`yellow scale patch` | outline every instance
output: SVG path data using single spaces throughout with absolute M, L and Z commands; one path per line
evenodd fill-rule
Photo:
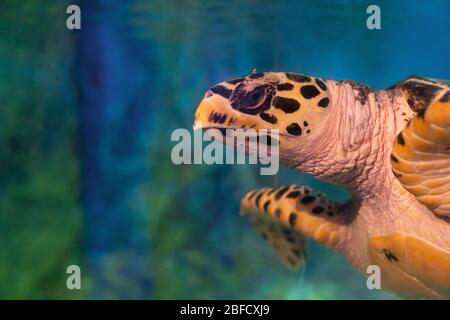
M 450 217 L 450 102 L 441 102 L 439 101 L 432 104 L 423 115 L 414 117 L 403 130 L 395 141 L 392 156 L 392 165 L 394 173 L 398 179 L 407 190 L 416 196 L 419 202 L 425 205 L 436 214 Z
M 404 297 L 411 299 L 423 298 L 440 299 L 450 299 L 450 252 L 441 249 L 426 241 L 401 232 L 396 232 L 390 235 L 374 237 L 370 239 L 369 255 L 372 264 L 378 265 L 381 270 L 381 277 L 382 289 L 386 289 L 394 291 Z
M 331 99 L 327 90 L 325 91 L 314 83 L 315 78 L 310 77 L 312 81 L 300 83 L 286 79 L 284 83 L 288 83 L 292 84 L 294 88 L 288 91 L 281 91 L 276 94 L 279 97 L 291 99 L 298 101 L 300 105 L 299 111 L 290 114 L 283 111 L 272 106 L 267 112 L 277 117 L 278 121 L 277 128 L 284 128 L 291 123 L 296 123 L 301 119 L 300 123 L 306 121 L 310 126 L 319 123 L 323 115 L 322 115 L 325 109 L 318 106 L 319 101 L 325 98 Z M 320 93 L 312 99 L 305 99 L 300 93 L 300 89 L 304 86 L 309 86 L 313 84 Z M 304 128 L 304 132 L 307 136 L 311 127 L 307 128 Z

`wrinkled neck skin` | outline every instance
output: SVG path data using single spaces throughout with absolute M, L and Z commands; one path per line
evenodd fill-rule
M 290 159 L 301 159 L 297 164 L 292 160 L 288 165 L 302 172 L 312 175 L 320 180 L 343 186 L 352 193 L 349 218 L 350 222 L 346 238 L 337 248 L 357 267 L 362 270 L 370 263 L 367 253 L 368 237 L 388 234 L 398 231 L 402 231 L 432 242 L 445 250 L 450 250 L 450 244 L 444 239 L 450 239 L 450 229 L 447 222 L 438 218 L 428 209 L 417 201 L 413 195 L 404 189 L 392 173 L 390 159 L 394 139 L 407 123 L 405 120 L 414 116 L 401 91 L 373 91 L 366 87 L 350 82 L 327 81 L 327 86 L 330 90 L 331 104 L 316 130 L 317 134 L 301 145 Z M 306 156 L 304 150 L 308 150 Z
M 303 161 L 294 166 L 298 170 L 310 174 L 321 180 L 343 186 L 350 190 L 354 198 L 361 201 L 375 197 L 383 191 L 388 174 L 390 151 L 397 132 L 404 126 L 405 122 L 397 116 L 397 111 L 393 106 L 403 106 L 405 110 L 410 110 L 400 92 L 389 94 L 385 91 L 372 91 L 366 87 L 349 82 L 328 81 L 327 86 L 330 91 L 331 104 L 320 124 L 322 128 L 317 128 L 317 134 L 311 138 L 307 145 L 308 154 L 302 158 L 302 150 L 298 150 L 299 157 Z

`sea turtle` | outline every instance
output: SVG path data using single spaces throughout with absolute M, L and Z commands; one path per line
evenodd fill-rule
M 352 194 L 352 201 L 342 204 L 331 201 L 310 188 L 296 185 L 274 188 L 264 188 L 247 193 L 241 201 L 241 214 L 249 218 L 272 246 L 285 264 L 297 269 L 304 260 L 305 245 L 304 235 L 341 253 L 358 269 L 365 273 L 370 264 L 380 267 L 382 289 L 390 290 L 405 298 L 450 299 L 450 87 L 448 82 L 412 76 L 384 90 L 377 91 L 364 84 L 347 80 L 338 81 L 322 79 L 308 75 L 286 72 L 265 72 L 252 74 L 218 84 L 207 91 L 195 113 L 194 128 L 236 128 L 279 129 L 280 160 L 282 164 L 328 182 L 346 187 Z

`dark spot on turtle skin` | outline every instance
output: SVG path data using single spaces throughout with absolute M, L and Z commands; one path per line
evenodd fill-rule
M 320 91 L 313 85 L 306 85 L 301 87 L 300 92 L 305 99 L 311 99 L 315 97 L 320 94 Z
M 305 132 L 308 134 L 311 132 L 309 129 Z
M 289 189 L 289 187 L 284 187 L 277 191 L 277 192 L 274 197 L 276 199 L 274 200 L 279 200 Z
M 417 112 L 417 116 L 418 118 L 422 118 L 423 120 L 425 113 L 426 109 L 419 109 Z
M 327 216 L 332 217 L 334 216 L 334 213 L 331 211 L 327 211 Z
M 424 83 L 412 80 L 413 81 L 406 81 L 403 85 L 402 89 L 407 92 L 408 99 L 412 101 L 412 104 L 408 101 L 408 103 L 412 109 L 416 112 L 421 109 L 426 109 L 436 95 L 441 89 L 441 88 L 437 86 L 430 83 Z
M 306 121 L 303 122 L 304 127 L 308 127 L 309 123 Z
M 215 112 L 213 112 L 209 115 L 208 120 L 212 122 L 217 123 L 223 124 L 226 120 L 227 119 L 227 115 L 226 114 L 222 114 Z
M 321 213 L 325 210 L 324 208 L 320 206 L 317 206 L 312 209 L 312 213 L 316 214 L 320 214 Z
M 276 108 L 281 110 L 286 113 L 292 113 L 297 111 L 300 107 L 300 103 L 296 100 L 295 99 L 287 98 L 276 96 L 273 100 L 273 106 Z
M 358 94 L 357 99 L 363 106 L 367 102 L 369 93 L 373 91 L 368 87 L 366 86 L 360 86 L 362 87 L 358 87 Z
M 292 135 L 299 136 L 302 134 L 302 130 L 300 126 L 296 123 L 291 123 L 290 125 L 286 127 L 286 131 L 290 134 Z
M 408 98 L 407 101 L 408 104 L 412 110 L 416 110 L 416 108 L 414 100 L 410 98 Z
M 397 141 L 399 144 L 404 146 L 405 144 L 405 143 L 402 132 L 401 131 L 397 137 Z
M 268 212 L 268 207 L 270 204 L 270 200 L 267 200 L 264 204 L 263 206 L 263 210 L 266 212 Z
M 236 120 L 235 118 L 231 117 L 228 122 L 228 126 L 229 125 L 233 124 Z
M 302 193 L 299 191 L 293 191 L 291 192 L 285 197 L 290 198 L 296 198 Z
M 327 87 L 325 83 L 321 80 L 317 78 L 315 80 L 317 84 L 323 91 L 327 90 Z
M 261 199 L 263 193 L 261 192 L 256 196 L 255 201 L 255 206 L 259 208 L 259 203 Z
M 295 242 L 295 238 L 291 235 L 286 235 L 285 238 L 289 243 L 293 243 Z
M 390 263 L 391 262 L 396 261 L 397 263 L 398 259 L 389 249 L 382 249 L 383 253 Z
M 448 91 L 441 97 L 439 101 L 445 103 L 445 102 L 449 102 L 450 100 L 450 90 Z
M 295 226 L 297 219 L 297 214 L 292 212 L 293 213 L 290 213 L 288 220 L 289 224 L 291 227 L 295 227 Z
M 303 204 L 308 204 L 313 202 L 317 199 L 316 198 L 315 196 L 308 195 L 304 197 L 299 201 Z
M 391 153 L 390 159 L 394 162 L 399 163 L 399 160 L 392 154 Z
M 226 121 L 227 117 L 227 116 L 225 113 L 220 120 L 220 123 L 224 123 Z M 222 128 L 219 130 L 222 130 L 222 135 L 224 135 Z M 226 133 L 225 134 L 226 136 Z
M 374 91 L 368 86 L 364 84 L 355 81 L 349 80 L 342 80 L 337 82 L 340 84 L 347 84 L 349 85 L 357 92 L 356 99 L 359 102 L 364 106 L 368 99 L 368 95 Z
M 234 85 L 242 82 L 246 79 L 243 77 L 239 77 L 241 78 L 238 78 L 226 81 L 228 83 Z
M 264 77 L 264 73 L 253 73 L 249 75 L 248 78 L 251 79 L 258 79 Z
M 301 83 L 308 82 L 312 81 L 311 80 L 311 78 L 307 76 L 299 74 L 293 73 L 286 73 L 286 76 L 289 80 Z
M 294 86 L 290 83 L 285 83 L 277 85 L 277 90 L 280 91 L 289 91 L 293 90 Z
M 270 190 L 267 194 L 267 196 L 269 196 L 275 192 L 276 191 L 278 190 L 274 188 Z
M 329 98 L 326 97 L 322 99 L 318 102 L 318 106 L 324 108 L 328 107 L 329 103 Z
M 277 208 L 276 208 L 274 212 L 275 217 L 280 218 L 281 216 L 281 209 Z
M 304 194 L 307 195 L 311 193 L 311 190 L 307 188 L 304 188 Z
M 221 85 L 218 85 L 210 89 L 213 93 L 217 94 L 227 99 L 231 96 L 232 90 L 225 87 Z
M 263 120 L 272 124 L 278 123 L 277 122 L 277 118 L 274 116 L 264 112 L 259 115 L 262 120 L 263 118 Z
M 256 192 L 250 192 L 249 196 L 248 194 L 248 199 L 249 201 L 255 196 Z

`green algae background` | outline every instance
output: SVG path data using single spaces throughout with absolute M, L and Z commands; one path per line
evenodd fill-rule
M 169 137 L 175 128 L 191 128 L 194 110 L 205 90 L 218 82 L 249 73 L 254 69 L 308 73 L 324 78 L 351 79 L 366 83 L 378 89 L 388 86 L 414 73 L 441 79 L 450 79 L 450 52 L 448 15 L 449 1 L 381 1 L 382 30 L 367 30 L 366 25 L 368 1 L 225 1 L 211 0 L 55 1 L 5 0 L 0 3 L 0 299 L 50 299 L 107 298 L 120 299 L 393 299 L 393 295 L 367 289 L 365 276 L 357 272 L 338 254 L 309 242 L 308 262 L 301 272 L 293 273 L 285 269 L 261 237 L 239 214 L 240 197 L 253 188 L 294 183 L 312 185 L 335 199 L 346 197 L 345 192 L 288 169 L 282 169 L 276 177 L 260 176 L 258 167 L 245 165 L 174 165 L 169 157 L 174 144 Z M 66 28 L 66 7 L 71 4 L 80 5 L 82 13 L 82 30 L 71 31 Z M 81 267 L 82 290 L 68 290 L 66 268 L 74 264 Z

